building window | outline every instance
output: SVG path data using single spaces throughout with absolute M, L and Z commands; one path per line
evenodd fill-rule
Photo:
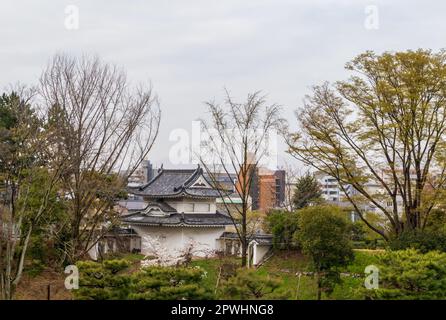
M 192 203 L 185 203 L 184 206 L 184 212 L 194 212 L 194 204 Z
M 196 212 L 200 213 L 206 212 L 210 212 L 210 204 L 208 203 L 185 203 L 184 206 L 184 212 Z
M 194 206 L 194 212 L 210 212 L 210 204 L 208 203 L 195 203 Z

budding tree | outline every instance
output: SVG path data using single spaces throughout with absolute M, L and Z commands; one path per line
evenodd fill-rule
M 446 109 L 446 51 L 435 53 L 427 50 L 377 54 L 370 52 L 363 53 L 346 65 L 346 69 L 356 73 L 348 80 L 314 87 L 313 93 L 306 98 L 304 106 L 296 113 L 301 131 L 290 135 L 288 140 L 290 153 L 303 162 L 337 179 L 347 199 L 353 206 L 356 212 L 369 227 L 384 237 L 397 236 L 406 230 L 419 230 L 425 226 L 432 210 L 438 203 L 445 185 L 446 155 L 445 151 Z M 364 203 L 372 205 L 386 218 L 391 229 L 391 235 L 367 220 Z M 354 192 L 348 192 L 350 186 Z

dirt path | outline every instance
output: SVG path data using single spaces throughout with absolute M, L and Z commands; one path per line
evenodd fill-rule
M 65 288 L 64 283 L 65 276 L 63 273 L 59 273 L 52 270 L 46 270 L 36 277 L 31 277 L 25 274 L 20 283 L 16 292 L 15 299 L 20 300 L 47 300 L 48 296 L 48 284 L 50 287 L 50 300 L 71 300 L 73 295 Z

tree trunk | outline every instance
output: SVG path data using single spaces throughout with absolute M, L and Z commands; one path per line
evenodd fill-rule
M 21 254 L 20 253 L 20 258 L 18 262 L 17 271 L 13 282 L 14 288 L 17 286 L 21 278 L 23 273 L 23 269 L 25 261 L 26 254 L 28 247 L 33 228 L 30 226 L 27 233 L 26 238 L 25 238 Z
M 247 208 L 246 204 L 243 205 L 242 224 L 241 236 L 242 252 L 242 267 L 246 267 L 247 265 L 248 248 L 247 235 Z
M 321 300 L 322 292 L 321 281 L 321 277 L 318 273 L 317 278 L 317 300 Z
M 246 238 L 241 241 L 242 251 L 242 267 L 246 267 L 247 265 L 247 257 L 248 247 L 246 242 Z

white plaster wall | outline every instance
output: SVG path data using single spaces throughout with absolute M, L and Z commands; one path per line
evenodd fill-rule
M 258 265 L 267 253 L 271 247 L 272 246 L 266 245 L 255 245 L 254 250 L 253 264 L 256 265 Z
M 91 259 L 96 260 L 97 260 L 99 252 L 98 254 L 98 244 L 97 244 L 91 248 L 88 252 L 88 256 L 89 255 Z
M 193 199 L 183 199 L 179 201 L 166 201 L 167 205 L 168 204 L 177 210 L 177 212 L 182 213 L 184 212 L 184 207 L 186 203 L 205 203 L 210 204 L 210 211 L 206 213 L 215 213 L 217 209 L 216 202 L 216 201 Z M 196 213 L 200 213 L 198 212 L 193 212 Z
M 90 258 L 96 261 L 99 257 L 99 240 L 94 246 L 90 248 L 89 252 L 88 250 L 88 256 L 89 254 Z M 109 248 L 108 243 L 109 242 L 105 241 L 103 249 L 103 254 L 105 254 L 109 252 L 109 251 L 113 251 L 113 248 Z M 113 242 L 113 245 L 115 245 L 115 242 Z
M 133 229 L 142 237 L 141 254 L 150 254 L 150 250 L 145 243 L 144 237 L 151 237 L 155 239 L 159 239 L 162 246 L 167 249 L 170 254 L 174 255 L 179 253 L 186 246 L 190 243 L 191 239 L 197 242 L 196 246 L 194 249 L 196 256 L 204 256 L 216 250 L 220 250 L 220 244 L 217 240 L 226 229 L 223 227 L 168 227 L 146 226 L 133 226 Z

